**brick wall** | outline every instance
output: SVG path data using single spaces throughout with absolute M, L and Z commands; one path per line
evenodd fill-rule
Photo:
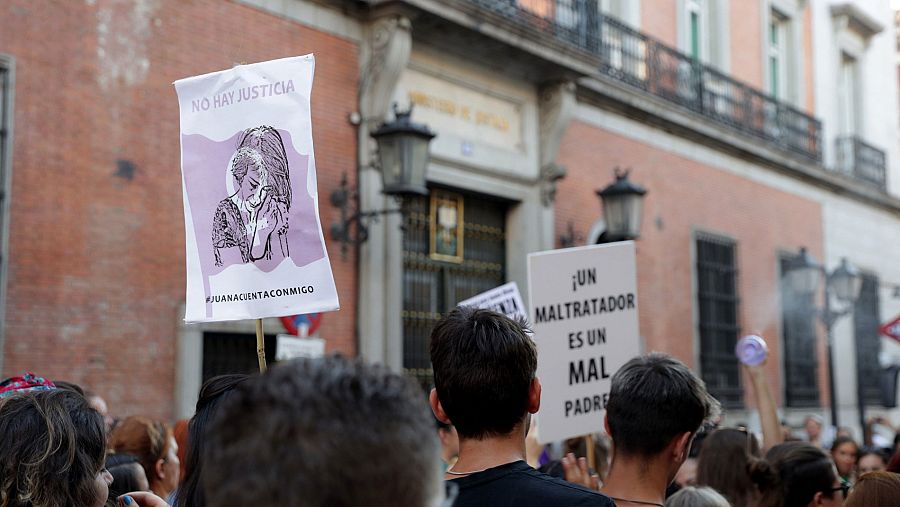
M 768 38 L 768 26 L 763 33 L 762 22 L 762 2 L 755 2 L 738 1 L 729 3 L 729 18 L 731 57 L 730 73 L 733 77 L 761 90 L 767 90 L 767 84 L 764 80 L 762 47 L 764 34 Z
M 639 290 L 640 329 L 648 350 L 670 353 L 694 367 L 696 331 L 694 319 L 695 298 L 693 294 L 694 261 L 692 254 L 693 232 L 700 231 L 720 234 L 736 240 L 739 293 L 739 323 L 743 333 L 759 332 L 769 341 L 772 351 L 767 367 L 776 398 L 781 399 L 780 304 L 778 277 L 778 256 L 781 251 L 794 252 L 805 245 L 818 260 L 823 258 L 822 211 L 818 203 L 792 195 L 581 122 L 576 121 L 568 130 L 561 146 L 559 160 L 568 170 L 568 176 L 560 182 L 556 202 L 556 231 L 565 231 L 569 222 L 584 236 L 602 214 L 599 201 L 594 192 L 612 182 L 614 166 L 633 167 L 631 179 L 647 188 L 641 237 L 637 242 Z M 819 384 L 823 393 L 827 392 L 827 371 L 824 341 L 820 339 L 819 362 Z
M 678 6 L 676 1 L 667 1 L 663 2 L 654 2 L 652 9 L 646 2 L 642 2 L 641 15 L 641 22 L 639 30 L 656 38 L 669 46 L 676 48 L 678 47 Z
M 33 370 L 49 377 L 78 382 L 104 394 L 114 415 L 141 413 L 168 419 L 173 411 L 175 336 L 184 294 L 184 236 L 179 157 L 178 108 L 172 80 L 231 67 L 235 64 L 316 52 L 317 62 L 312 109 L 323 226 L 327 228 L 338 215 L 327 200 L 344 171 L 355 178 L 356 138 L 346 116 L 356 108 L 357 44 L 245 6 L 222 0 L 121 0 L 53 1 L 7 0 L 0 5 L 0 51 L 16 58 L 16 81 L 8 278 L 3 376 Z M 328 243 L 343 311 L 326 316 L 321 332 L 331 349 L 355 355 L 356 260 L 352 254 L 343 261 L 337 244 Z M 118 159 L 129 161 L 135 169 L 131 179 L 116 175 Z

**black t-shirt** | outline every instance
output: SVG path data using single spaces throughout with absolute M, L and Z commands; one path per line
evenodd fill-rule
M 524 461 L 518 461 L 452 480 L 460 489 L 454 507 L 487 507 L 574 506 L 614 507 L 616 505 L 608 497 L 566 481 L 546 475 L 532 468 Z

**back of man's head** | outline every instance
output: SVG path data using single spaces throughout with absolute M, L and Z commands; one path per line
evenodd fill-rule
M 437 323 L 431 335 L 431 358 L 436 392 L 442 408 L 456 428 L 461 439 L 478 439 L 509 434 L 521 422 L 528 411 L 530 389 L 537 366 L 537 351 L 532 339 L 526 334 L 527 326 L 495 312 L 469 307 L 460 307 L 451 311 Z
M 424 507 L 440 501 L 442 488 L 438 442 L 433 429 L 433 422 L 422 392 L 408 379 L 390 372 L 385 368 L 335 356 L 325 358 L 295 360 L 274 367 L 267 374 L 245 381 L 224 401 L 209 430 L 203 456 L 202 479 L 210 506 L 263 505 L 298 507 L 385 505 Z
M 719 403 L 709 395 L 702 380 L 696 377 L 685 364 L 667 355 L 654 353 L 631 359 L 613 375 L 607 410 L 607 421 L 616 452 L 639 457 L 651 457 L 665 450 L 675 437 L 687 432 L 693 434 L 708 420 L 718 414 Z

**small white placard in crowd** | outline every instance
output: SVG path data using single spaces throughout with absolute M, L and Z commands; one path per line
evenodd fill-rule
M 612 375 L 627 361 L 640 353 L 635 253 L 634 242 L 621 242 L 607 245 L 597 245 L 535 253 L 528 255 L 529 298 L 534 336 L 538 349 L 538 376 L 543 386 L 540 412 L 540 440 L 545 443 L 601 431 L 610 389 Z
M 300 357 L 311 358 L 317 358 L 324 356 L 325 344 L 324 339 L 318 338 L 299 338 L 293 335 L 277 334 L 276 359 L 278 361 L 287 360 Z
M 459 302 L 458 306 L 473 306 L 482 309 L 486 309 L 498 312 L 514 319 L 520 317 L 524 319 L 528 319 L 528 314 L 523 302 L 516 282 L 510 282 L 472 297 L 463 301 Z

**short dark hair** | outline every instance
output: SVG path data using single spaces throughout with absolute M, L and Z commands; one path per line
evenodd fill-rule
M 848 436 L 837 436 L 832 443 L 830 450 L 832 453 L 836 452 L 839 447 L 845 444 L 849 443 L 853 444 L 856 448 L 858 453 L 859 446 L 853 438 Z
M 0 497 L 8 507 L 22 507 L 34 505 L 96 505 L 101 497 L 94 480 L 103 468 L 105 452 L 105 429 L 102 416 L 90 406 L 82 395 L 66 389 L 54 389 L 14 394 L 0 403 Z
M 201 475 L 209 506 L 252 505 L 276 505 L 288 507 L 335 507 L 365 505 L 424 506 L 441 491 L 439 446 L 430 413 L 421 390 L 409 379 L 378 365 L 370 365 L 336 356 L 316 359 L 298 359 L 276 365 L 267 374 L 249 379 L 236 388 L 222 403 L 208 430 Z
M 875 447 L 865 446 L 860 448 L 857 453 L 857 464 L 859 464 L 860 460 L 865 457 L 869 455 L 873 455 L 877 457 L 883 461 L 886 467 L 890 459 L 890 454 L 886 449 Z
M 146 479 L 145 473 L 137 457 L 133 455 L 125 453 L 113 453 L 107 455 L 105 462 L 105 467 L 112 477 L 113 481 L 109 488 L 108 498 L 106 505 L 112 507 L 117 506 L 117 498 L 123 494 L 135 491 L 139 491 L 147 485 L 141 483 L 140 476 L 144 476 L 145 481 Z
M 649 457 L 662 452 L 677 435 L 687 432 L 696 433 L 704 422 L 718 415 L 719 405 L 708 393 L 702 380 L 698 378 L 681 362 L 665 354 L 653 353 L 632 358 L 613 375 L 607 409 L 607 421 L 616 452 L 643 457 Z
M 203 465 L 202 452 L 206 442 L 206 433 L 210 423 L 217 413 L 221 404 L 236 388 L 251 376 L 245 374 L 226 374 L 209 378 L 201 387 L 196 405 L 195 412 L 188 425 L 188 436 L 186 454 L 185 473 L 177 490 L 175 504 L 196 507 L 206 507 L 205 492 L 201 480 L 201 473 Z
M 496 312 L 472 307 L 459 307 L 451 311 L 436 324 L 431 335 L 430 353 L 434 374 L 435 389 L 443 409 L 462 438 L 476 439 L 509 434 L 526 416 L 530 385 L 535 377 L 537 362 L 537 351 L 524 322 L 516 321 Z
M 62 380 L 54 380 L 53 382 L 57 388 L 62 389 L 66 389 L 77 393 L 83 396 L 88 399 L 95 395 L 95 394 L 86 390 L 79 385 L 75 383 Z

